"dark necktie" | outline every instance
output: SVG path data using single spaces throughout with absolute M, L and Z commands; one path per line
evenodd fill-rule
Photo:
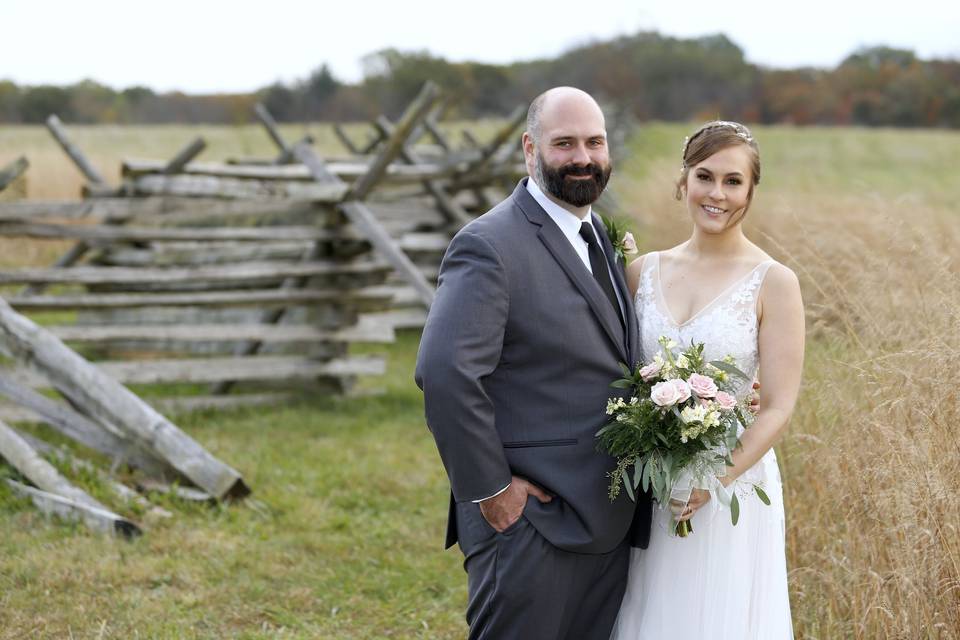
M 615 312 L 623 326 L 623 319 L 617 297 L 610 279 L 607 263 L 602 249 L 596 237 L 591 222 L 582 222 L 579 233 L 588 246 L 589 261 L 593 276 L 611 303 Z

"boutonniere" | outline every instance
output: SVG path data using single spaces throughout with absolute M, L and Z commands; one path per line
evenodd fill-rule
M 630 255 L 638 253 L 637 245 L 632 233 L 621 227 L 613 220 L 604 216 L 600 216 L 609 239 L 614 249 L 616 258 L 625 261 L 625 255 Z

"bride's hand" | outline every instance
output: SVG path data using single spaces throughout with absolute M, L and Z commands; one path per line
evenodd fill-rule
M 689 500 L 686 507 L 677 519 L 678 522 L 689 520 L 695 512 L 707 503 L 711 498 L 710 492 L 702 489 L 693 489 Z
M 759 397 L 760 384 L 758 381 L 754 381 L 752 387 L 753 391 L 751 392 L 750 401 L 748 408 L 751 413 L 755 415 L 759 412 L 759 405 L 760 395 Z

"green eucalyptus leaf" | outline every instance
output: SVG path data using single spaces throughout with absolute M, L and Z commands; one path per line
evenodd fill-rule
M 737 367 L 721 360 L 715 360 L 710 362 L 710 364 L 720 370 L 735 376 L 739 377 L 744 380 L 751 380 L 748 376 Z
M 730 505 L 731 513 L 731 521 L 734 526 L 736 526 L 738 522 L 740 513 L 740 507 L 738 498 L 734 489 L 732 496 Z
M 658 493 L 661 495 L 665 495 L 668 491 L 670 484 L 669 479 L 669 475 L 666 471 L 662 471 L 658 476 Z
M 673 466 L 673 458 L 671 454 L 667 453 L 663 457 L 663 469 L 665 477 L 669 479 Z
M 754 485 L 754 488 L 759 498 L 765 505 L 770 506 L 771 504 L 770 499 L 764 490 L 758 485 Z
M 632 381 L 623 379 L 619 379 L 610 384 L 611 387 L 619 389 L 630 389 L 633 385 Z
M 626 469 L 623 469 L 621 473 L 624 485 L 629 496 L 632 501 L 636 502 L 636 500 L 633 489 L 632 484 L 628 476 Z

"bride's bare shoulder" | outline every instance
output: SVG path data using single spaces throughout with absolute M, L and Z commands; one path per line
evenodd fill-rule
M 626 270 L 626 280 L 632 296 L 635 296 L 638 288 L 641 276 L 646 260 L 652 253 L 643 254 L 631 261 Z
M 772 280 L 776 283 L 782 284 L 795 283 L 799 286 L 799 280 L 795 273 L 792 269 L 780 262 L 768 257 L 768 260 L 773 263 L 768 267 L 766 280 Z
M 774 300 L 785 302 L 789 300 L 800 301 L 801 295 L 799 279 L 793 270 L 781 263 L 771 258 L 773 263 L 767 270 L 760 293 L 762 301 L 770 302 Z

